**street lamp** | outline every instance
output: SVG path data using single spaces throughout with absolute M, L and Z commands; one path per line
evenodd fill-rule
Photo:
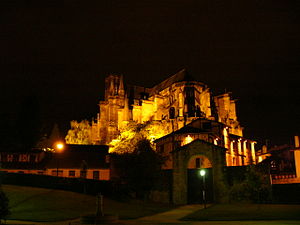
M 64 148 L 64 144 L 60 142 L 56 143 L 56 147 L 55 145 L 57 151 L 62 151 Z
M 202 192 L 203 196 L 203 201 L 204 207 L 206 210 L 206 200 L 205 185 L 205 177 L 206 171 L 203 169 L 201 169 L 200 172 L 200 176 L 204 177 L 203 178 L 203 188 Z
M 55 151 L 56 149 L 55 153 L 59 153 L 63 151 L 64 147 L 64 144 L 61 142 L 57 142 L 55 145 Z M 58 178 L 59 163 L 59 159 L 57 154 L 57 165 L 56 174 Z

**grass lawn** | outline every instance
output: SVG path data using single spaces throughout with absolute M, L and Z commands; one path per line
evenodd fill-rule
M 8 219 L 34 221 L 59 221 L 77 218 L 81 215 L 89 213 L 94 213 L 96 209 L 96 197 L 77 193 L 57 190 L 29 187 L 6 185 L 1 186 L 8 197 L 11 213 Z M 134 201 L 130 202 L 120 202 L 105 198 L 104 199 L 104 213 L 109 213 L 118 214 L 120 219 L 131 219 L 154 214 L 165 211 L 170 209 L 170 206 L 159 204 L 139 202 Z
M 205 221 L 232 221 L 255 220 L 300 220 L 300 205 L 262 204 L 217 204 L 210 207 L 204 210 L 200 210 L 193 213 L 183 218 L 182 220 Z

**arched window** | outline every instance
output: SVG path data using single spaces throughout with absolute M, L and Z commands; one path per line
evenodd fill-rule
M 170 119 L 174 119 L 175 117 L 175 108 L 173 107 L 172 106 L 169 110 L 169 117 Z
M 200 117 L 201 115 L 201 113 L 199 105 L 197 105 L 196 108 L 196 117 Z

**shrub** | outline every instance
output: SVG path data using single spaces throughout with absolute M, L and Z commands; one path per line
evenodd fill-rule
M 253 202 L 257 203 L 266 202 L 270 200 L 271 188 L 268 178 L 269 177 L 260 172 L 254 167 L 250 167 L 248 171 L 247 171 L 245 175 L 245 179 L 239 182 L 235 182 L 231 187 L 229 192 L 229 196 L 231 201 L 242 202 Z
M 161 173 L 161 166 L 164 161 L 163 157 L 152 149 L 150 141 L 146 139 L 140 139 L 134 147 L 133 145 L 134 150 L 130 153 L 120 154 L 121 155 L 116 154 L 113 156 L 114 166 L 120 182 L 128 188 L 128 192 L 132 192 L 135 197 L 142 199 L 147 199 L 151 190 L 153 189 L 156 182 Z
M 1 220 L 6 219 L 6 218 L 10 213 L 9 208 L 9 204 L 8 206 L 9 201 L 2 189 L 0 189 L 0 223 L 1 225 Z

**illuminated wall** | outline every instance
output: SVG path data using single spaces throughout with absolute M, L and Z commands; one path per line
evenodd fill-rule
M 99 102 L 99 114 L 92 125 L 91 142 L 95 144 L 108 144 L 120 134 L 120 129 L 131 121 L 139 123 L 156 120 L 165 121 L 169 123 L 168 128 L 170 133 L 179 129 L 185 125 L 198 118 L 205 118 L 226 124 L 229 128 L 229 133 L 242 136 L 242 129 L 237 119 L 235 107 L 235 102 L 228 93 L 218 96 L 212 97 L 210 90 L 205 84 L 197 81 L 191 80 L 185 70 L 182 70 L 169 78 L 151 88 L 135 86 L 125 85 L 123 80 L 123 76 L 117 75 L 109 75 L 105 80 L 105 99 Z
M 227 125 L 228 125 L 229 129 L 229 133 L 231 133 L 239 136 L 243 136 L 243 129 L 240 125 L 237 119 L 236 111 L 236 107 L 235 100 L 231 99 L 230 93 L 226 93 L 221 95 L 214 97 L 214 101 L 217 109 L 218 115 L 218 121 Z
M 201 140 L 212 145 L 215 145 L 224 148 L 226 151 L 225 158 L 227 166 L 240 166 L 251 165 L 256 163 L 255 152 L 255 146 L 256 142 L 252 140 L 246 139 L 243 137 L 232 134 L 229 133 L 229 128 L 225 125 L 217 121 L 199 118 L 199 119 L 192 121 L 191 123 L 175 132 L 161 138 L 155 141 L 158 151 L 165 154 L 163 155 L 168 158 L 168 159 L 163 169 L 172 169 L 173 164 L 172 161 L 172 157 L 170 153 L 178 148 L 183 147 L 192 143 L 197 140 Z M 207 168 L 208 164 L 202 159 L 193 159 L 187 168 L 196 168 L 192 165 L 199 165 L 203 168 Z

